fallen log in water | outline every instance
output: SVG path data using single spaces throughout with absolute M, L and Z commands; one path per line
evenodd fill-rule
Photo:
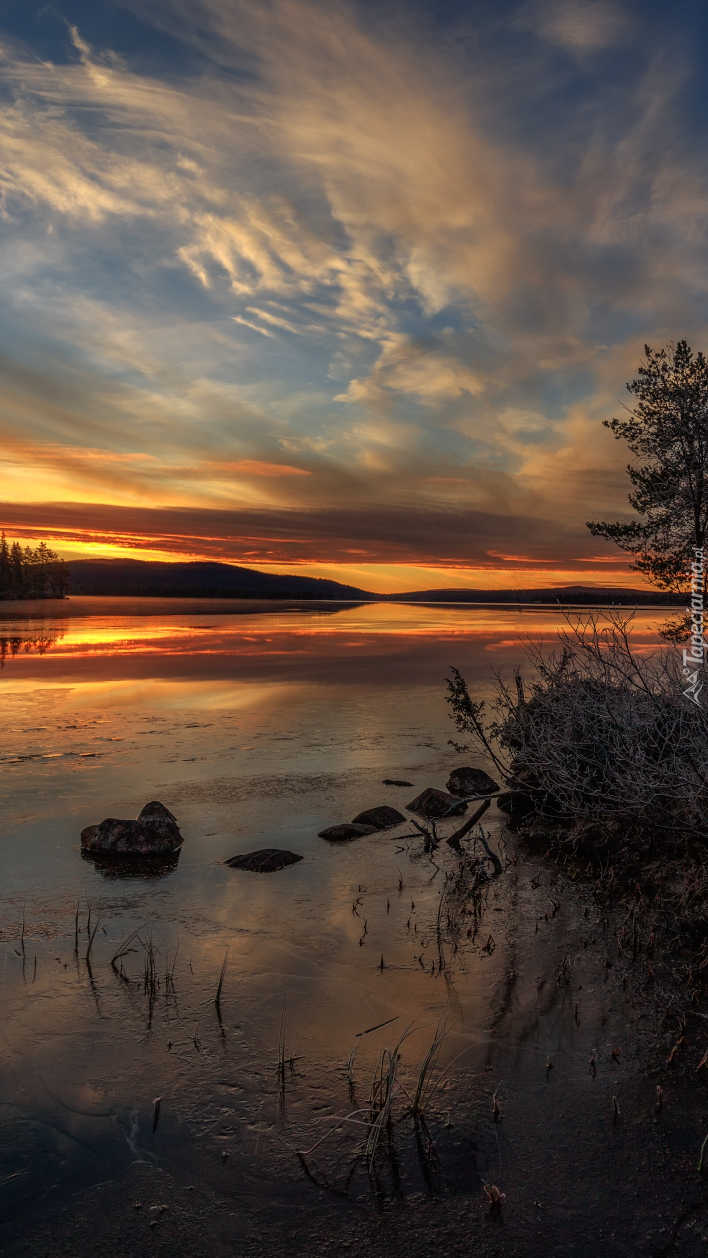
M 491 798 L 486 798 L 468 821 L 459 829 L 452 834 L 446 841 L 449 846 L 458 852 L 462 851 L 460 842 L 472 829 L 474 825 L 478 822 L 490 806 L 491 802 Z M 484 846 L 488 853 L 495 863 L 495 872 L 501 872 L 501 864 L 498 859 L 493 856 L 485 841 Z

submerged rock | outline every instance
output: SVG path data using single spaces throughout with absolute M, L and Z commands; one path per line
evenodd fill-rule
M 482 795 L 488 792 L 494 792 L 500 789 L 499 784 L 484 771 L 475 767 L 461 766 L 452 771 L 447 783 L 447 790 L 454 795 L 463 796 Z
M 353 824 L 361 824 L 372 827 L 376 830 L 383 830 L 400 824 L 407 819 L 396 809 L 390 806 L 384 805 L 364 810 L 353 819 Z
M 136 820 L 108 818 L 97 825 L 86 827 L 81 834 L 81 846 L 84 851 L 127 856 L 152 856 L 177 851 L 183 842 L 175 816 L 159 801 L 152 801 L 144 807 Z
M 350 841 L 375 832 L 377 828 L 372 825 L 351 823 L 343 823 L 329 827 L 318 833 L 318 836 L 332 842 Z
M 419 816 L 429 819 L 437 819 L 447 815 L 458 815 L 467 811 L 467 805 L 461 800 L 452 795 L 429 786 L 407 806 L 408 810 Z
M 255 872 L 273 872 L 294 864 L 303 859 L 300 855 L 287 850 L 267 848 L 230 858 L 223 863 L 234 869 L 243 869 Z
M 384 779 L 383 784 L 387 785 L 391 785 L 401 787 L 410 787 L 414 785 L 414 784 L 408 781 L 391 779 Z

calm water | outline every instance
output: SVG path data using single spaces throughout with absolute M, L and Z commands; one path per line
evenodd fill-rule
M 465 940 L 442 974 L 432 972 L 440 891 L 450 853 L 431 865 L 407 825 L 342 846 L 320 841 L 317 831 L 376 803 L 402 808 L 426 785 L 442 787 L 459 758 L 446 742 L 454 734 L 443 695 L 447 665 L 459 666 L 478 695 L 490 691 L 491 669 L 518 664 L 525 639 L 553 639 L 558 613 L 438 606 L 267 604 L 74 598 L 62 604 L 0 606 L 2 655 L 0 975 L 4 1010 L 0 1059 L 3 1218 L 16 1219 L 42 1201 L 118 1175 L 137 1158 L 155 1161 L 188 1181 L 239 1185 L 255 1194 L 294 1191 L 303 1179 L 295 1149 L 309 1149 L 367 1088 L 375 1057 L 416 1017 L 420 1025 L 402 1048 L 402 1069 L 412 1081 L 441 1009 L 452 1011 L 442 1062 L 464 1052 L 437 1094 L 439 1171 L 449 1191 L 465 1190 L 497 1156 L 498 1142 L 482 1125 L 448 1137 L 444 1112 L 472 1086 L 468 1063 L 489 1038 L 489 1000 L 504 966 L 501 948 L 489 955 Z M 80 857 L 79 831 L 109 815 L 131 817 L 154 798 L 174 811 L 186 840 L 176 867 L 160 877 L 117 878 Z M 238 853 L 269 846 L 290 848 L 305 858 L 296 866 L 267 876 L 233 871 L 222 862 Z M 153 1003 L 141 984 L 145 953 L 135 940 L 124 962 L 127 983 L 110 968 L 119 943 L 138 929 L 157 946 L 161 986 Z M 321 1148 L 331 1178 L 345 1177 L 356 1132 L 350 1127 Z M 412 1145 L 402 1150 L 400 1192 L 414 1195 L 426 1186 Z M 649 648 L 664 613 L 641 613 L 635 639 Z M 221 965 L 228 951 L 220 1024 L 213 1002 Z M 277 1068 L 281 1027 L 289 1064 L 282 1089 Z M 346 1067 L 356 1035 L 355 1096 L 351 1100 Z M 364 1203 L 371 1188 L 355 1177 L 349 1191 Z M 475 1143 L 477 1162 L 458 1156 L 465 1140 Z M 88 912 L 92 929 L 100 922 L 86 966 Z M 503 902 L 502 886 L 488 902 L 490 916 Z M 411 788 L 385 787 L 383 778 L 407 779 Z M 153 1132 L 153 1102 L 161 1096 L 160 1126 Z M 498 841 L 499 813 L 492 808 L 489 827 Z M 398 1022 L 363 1037 L 359 1034 L 394 1017 Z M 74 953 L 77 903 L 81 933 Z

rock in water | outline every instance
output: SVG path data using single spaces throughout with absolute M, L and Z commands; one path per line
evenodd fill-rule
M 231 858 L 223 863 L 235 869 L 243 869 L 255 872 L 273 872 L 294 864 L 304 859 L 299 855 L 287 850 L 266 848 Z
M 81 834 L 81 846 L 84 851 L 127 856 L 149 856 L 177 851 L 183 842 L 175 816 L 159 801 L 152 801 L 145 806 L 136 821 L 108 818 L 97 825 L 86 827 Z
M 183 841 L 179 832 L 175 816 L 161 802 L 153 801 L 144 806 L 137 819 L 138 824 L 148 824 L 154 828 L 163 828 L 167 837 L 167 831 L 172 835 L 175 831 L 181 844 Z
M 396 809 L 390 806 L 383 805 L 367 809 L 356 816 L 353 820 L 353 824 L 371 826 L 376 830 L 383 830 L 400 824 L 407 819 Z
M 406 780 L 384 779 L 383 784 L 396 786 L 401 787 L 410 787 L 414 785 L 414 784 Z
M 467 812 L 467 805 L 461 800 L 452 795 L 429 786 L 406 807 L 412 812 L 419 816 L 429 819 L 438 819 L 446 815 L 452 816 Z
M 472 767 L 459 767 L 452 771 L 447 783 L 447 790 L 454 795 L 463 796 L 483 795 L 488 792 L 494 792 L 500 789 L 499 784 L 492 779 L 485 771 Z
M 329 827 L 318 833 L 318 837 L 335 842 L 350 841 L 375 832 L 376 827 L 365 824 L 343 823 Z

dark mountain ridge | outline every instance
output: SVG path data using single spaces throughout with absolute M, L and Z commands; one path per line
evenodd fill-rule
M 557 604 L 591 605 L 604 604 L 637 605 L 681 605 L 684 596 L 627 588 L 603 588 L 578 585 L 541 589 L 484 590 L 472 589 L 437 589 L 381 595 L 331 580 L 306 576 L 273 574 L 217 561 L 166 562 L 117 559 L 69 560 L 70 592 L 77 595 L 150 597 L 282 599 L 286 598 L 355 601 Z
M 623 587 L 600 587 L 574 585 L 561 587 L 494 590 L 464 589 L 457 588 L 428 590 L 384 596 L 387 601 L 406 602 L 495 603 L 556 605 L 596 605 L 600 604 L 668 606 L 683 605 L 687 599 L 685 595 Z
M 298 576 L 270 574 L 247 568 L 213 561 L 175 562 L 143 561 L 130 559 L 69 560 L 70 592 L 76 594 L 110 596 L 256 598 L 297 598 L 355 600 L 370 600 L 377 597 L 363 590 L 326 579 Z

